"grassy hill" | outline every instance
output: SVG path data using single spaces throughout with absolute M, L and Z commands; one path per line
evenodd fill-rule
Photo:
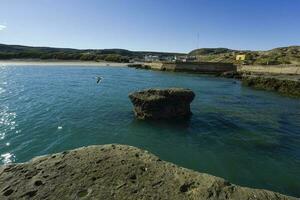
M 259 51 L 239 50 L 235 50 L 224 48 L 206 48 L 198 49 L 194 50 L 189 53 L 190 56 L 196 56 L 198 61 L 215 62 L 223 62 L 236 63 L 235 58 L 237 54 L 246 54 L 246 58 L 245 64 L 273 65 L 282 64 L 300 64 L 300 46 L 291 46 L 287 47 L 281 47 L 266 51 Z
M 127 62 L 132 59 L 140 59 L 144 58 L 144 56 L 149 54 L 153 55 L 157 55 L 162 57 L 166 56 L 183 55 L 185 54 L 177 53 L 156 52 L 138 51 L 131 51 L 123 49 L 85 49 L 83 50 L 67 48 L 38 47 L 23 46 L 17 45 L 10 45 L 0 44 L 0 59 L 48 59 L 71 60 L 98 61 L 105 60 L 103 61 L 123 62 Z
M 0 60 L 7 59 L 48 59 L 71 60 L 98 61 L 127 62 L 133 59 L 143 59 L 145 55 L 156 55 L 161 57 L 186 55 L 181 53 L 156 52 L 140 51 L 132 51 L 124 49 L 83 49 L 85 50 L 66 48 L 38 47 L 0 44 Z M 290 46 L 288 47 L 281 47 L 266 51 L 235 50 L 226 48 L 202 48 L 191 51 L 188 55 L 196 57 L 198 61 L 211 62 L 238 63 L 235 59 L 237 54 L 246 54 L 247 60 L 243 63 L 248 64 L 268 65 L 287 64 L 300 64 L 300 46 Z

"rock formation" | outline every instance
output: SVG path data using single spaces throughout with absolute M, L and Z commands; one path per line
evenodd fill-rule
M 274 199 L 297 199 L 273 192 L 265 190 L 242 187 L 232 184 L 220 178 L 186 169 L 164 161 L 146 151 L 133 147 L 122 145 L 103 145 L 99 146 L 91 146 L 46 156 L 38 157 L 26 163 L 20 164 L 13 164 L 0 167 L 0 200 L 13 199 L 36 199 L 41 200 L 54 199 L 122 199 L 170 199 L 174 200 L 195 199 L 199 200 L 206 199 L 218 199 L 245 200 L 253 199 L 257 200 Z
M 191 115 L 190 107 L 190 103 L 191 103 L 195 96 L 194 92 L 188 89 L 176 88 L 172 88 L 168 89 L 150 89 L 142 91 L 135 92 L 130 94 L 129 97 L 134 106 L 134 110 L 135 116 L 139 119 L 158 119 L 179 118 L 183 118 L 187 117 Z
M 141 69 L 150 69 L 150 66 L 149 66 L 145 64 L 136 64 L 132 63 L 134 64 L 128 64 L 127 66 L 132 68 Z
M 235 71 L 226 71 L 228 72 L 224 72 L 218 75 L 219 77 L 230 78 L 241 79 L 241 74 Z
M 273 91 L 279 92 L 283 94 L 291 96 L 300 97 L 300 76 L 296 76 L 296 75 L 292 76 L 286 75 L 243 75 L 242 78 L 242 83 L 243 85 L 259 89 L 263 89 Z

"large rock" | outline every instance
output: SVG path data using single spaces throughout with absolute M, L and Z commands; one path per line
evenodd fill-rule
M 51 155 L 36 158 L 24 164 L 17 164 L 0 167 L 0 200 L 13 199 L 31 199 L 44 200 L 51 199 L 55 200 L 60 199 L 103 199 L 107 200 L 112 199 L 169 199 L 176 200 L 195 199 L 200 200 L 204 199 L 259 200 L 272 199 L 276 200 L 283 199 L 297 199 L 273 192 L 259 189 L 252 189 L 235 185 L 228 182 L 221 178 L 179 167 L 175 165 L 161 160 L 157 157 L 143 150 L 125 145 L 104 145 L 100 146 L 91 146 Z
M 190 107 L 190 103 L 191 103 L 195 96 L 194 92 L 188 89 L 176 88 L 170 88 L 168 89 L 150 89 L 142 91 L 135 92 L 130 94 L 129 97 L 134 106 L 134 112 L 136 117 L 140 119 L 157 119 L 178 118 L 187 117 L 191 115 Z

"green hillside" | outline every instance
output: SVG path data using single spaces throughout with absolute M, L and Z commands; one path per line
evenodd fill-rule
M 140 59 L 144 58 L 144 56 L 149 54 L 153 55 L 157 55 L 161 57 L 168 56 L 181 55 L 185 54 L 175 53 L 156 52 L 138 51 L 131 51 L 123 49 L 85 49 L 83 50 L 67 48 L 62 48 L 40 47 L 35 47 L 15 45 L 10 45 L 0 44 L 0 59 L 4 60 L 5 59 L 48 59 L 71 60 L 98 61 L 126 62 L 132 59 Z
M 186 55 L 182 53 L 155 52 L 141 51 L 132 51 L 124 49 L 87 49 L 79 50 L 81 49 L 62 48 L 40 47 L 35 47 L 15 45 L 10 45 L 0 44 L 0 60 L 9 59 L 47 59 L 70 60 L 99 61 L 128 62 L 133 59 L 143 59 L 145 55 L 156 55 L 162 57 L 184 55 Z M 246 61 L 243 61 L 244 64 L 272 65 L 283 64 L 300 64 L 300 46 L 290 46 L 288 47 L 281 47 L 266 51 L 235 50 L 226 48 L 202 48 L 191 51 L 188 55 L 197 57 L 197 61 L 210 62 L 238 63 L 235 59 L 237 54 L 246 54 Z
M 196 56 L 197 60 L 201 61 L 210 62 L 223 62 L 236 63 L 236 55 L 241 54 L 246 54 L 246 59 L 245 64 L 273 65 L 282 64 L 300 64 L 300 46 L 291 46 L 289 47 L 281 47 L 266 51 L 259 51 L 239 50 L 235 50 L 224 48 L 206 48 L 198 49 L 194 50 L 189 53 L 190 56 Z

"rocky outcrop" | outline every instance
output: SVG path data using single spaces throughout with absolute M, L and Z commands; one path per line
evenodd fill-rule
M 138 64 L 132 63 L 134 64 L 128 64 L 127 66 L 131 68 L 142 69 L 151 69 L 151 67 L 145 64 Z
M 224 72 L 220 74 L 218 74 L 219 77 L 230 78 L 241 79 L 241 74 L 235 71 L 226 71 L 228 72 Z
M 170 88 L 168 89 L 150 89 L 142 91 L 135 92 L 130 94 L 129 97 L 134 106 L 134 110 L 135 116 L 139 119 L 159 119 L 180 118 L 185 118 L 191 115 L 190 107 L 190 103 L 191 103 L 195 96 L 194 92 L 188 89 L 176 88 Z
M 237 68 L 234 64 L 230 63 L 210 62 L 148 62 L 150 63 L 138 64 L 129 64 L 128 67 L 133 67 L 139 69 L 147 69 L 163 71 L 182 72 L 210 74 L 219 74 L 223 72 L 231 71 L 235 71 L 238 69 Z
M 242 78 L 242 84 L 246 86 L 255 87 L 253 88 L 275 91 L 291 96 L 295 96 L 300 97 L 300 76 L 277 75 L 244 75 Z
M 0 199 L 4 200 L 9 199 L 41 199 L 45 200 L 50 199 L 108 199 L 170 199 L 174 200 L 195 199 L 199 200 L 210 199 L 216 199 L 247 200 L 252 199 L 259 200 L 272 199 L 276 200 L 283 199 L 297 199 L 273 192 L 265 190 L 242 187 L 232 184 L 221 178 L 179 167 L 175 165 L 161 160 L 157 157 L 143 150 L 133 147 L 122 145 L 102 145 L 100 146 L 91 146 L 46 156 L 38 157 L 26 163 L 9 165 L 0 167 Z

